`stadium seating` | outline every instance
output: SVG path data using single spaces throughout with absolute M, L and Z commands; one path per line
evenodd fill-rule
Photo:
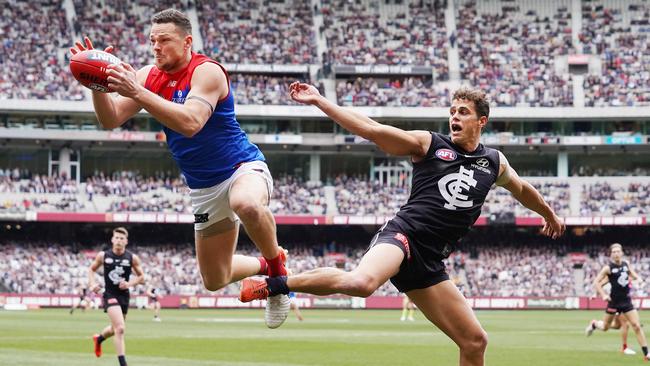
M 585 101 L 586 106 L 650 106 L 650 71 L 647 67 L 647 60 L 650 56 L 649 39 L 650 25 L 648 21 L 648 15 L 650 11 L 650 4 L 642 1 L 619 2 L 615 1 L 591 1 L 582 4 L 582 18 L 583 28 L 580 36 L 584 53 L 600 55 L 601 73 L 593 72 L 584 79 Z
M 311 1 L 276 1 L 264 2 L 257 0 L 250 0 L 234 2 L 213 2 L 202 0 L 197 0 L 196 5 L 205 53 L 218 61 L 226 63 L 259 64 L 311 64 L 316 62 L 316 50 Z
M 27 210 L 50 211 L 191 213 L 188 190 L 181 178 L 172 176 L 168 173 L 160 173 L 151 177 L 144 177 L 132 171 L 115 172 L 111 174 L 97 173 L 79 185 L 73 181 L 57 175 L 49 177 L 15 169 L 0 169 L 0 212 L 23 212 Z M 334 200 L 328 203 L 323 182 L 305 182 L 295 177 L 285 176 L 276 178 L 270 208 L 275 215 L 316 215 L 336 213 L 355 216 L 391 216 L 406 202 L 410 194 L 408 182 L 404 181 L 399 185 L 383 185 L 366 177 L 352 176 L 336 176 L 330 186 L 334 192 Z M 553 178 L 538 177 L 531 180 L 533 185 L 549 203 L 559 216 L 594 216 L 647 215 L 650 209 L 650 191 L 645 180 L 628 180 L 612 182 L 572 180 L 558 181 Z M 489 192 L 482 210 L 482 216 L 494 216 L 528 217 L 537 215 L 517 202 L 509 192 L 499 186 Z M 579 194 L 579 205 L 571 208 L 572 194 Z
M 538 2 L 516 2 L 499 8 L 496 1 L 465 1 L 457 12 L 458 43 L 462 78 L 471 85 L 483 88 L 488 92 L 493 103 L 499 106 L 523 106 L 540 107 L 573 106 L 573 89 L 570 75 L 556 72 L 555 57 L 572 53 L 570 1 L 548 1 L 546 9 L 537 7 Z
M 465 244 L 463 252 L 459 251 L 446 260 L 447 270 L 466 296 L 488 296 L 499 297 L 522 296 L 540 297 L 555 296 L 576 296 L 574 270 L 569 256 L 557 253 L 563 248 L 553 245 L 534 243 L 511 245 L 489 244 L 482 239 L 480 245 Z M 0 247 L 0 255 L 6 260 L 0 261 L 0 282 L 13 291 L 25 293 L 62 294 L 74 293 L 77 286 L 86 282 L 88 267 L 99 247 L 75 253 L 70 247 L 54 243 L 3 243 Z M 161 289 L 164 294 L 190 295 L 211 293 L 203 288 L 191 244 L 180 245 L 141 245 L 134 249 L 146 267 L 148 284 Z M 318 245 L 300 245 L 290 251 L 288 265 L 296 274 L 320 267 L 337 267 L 341 262 L 341 256 L 323 255 Z M 650 273 L 650 254 L 647 248 L 634 246 L 626 249 L 626 255 L 642 278 L 646 278 Z M 597 273 L 608 260 L 606 254 L 594 252 L 592 257 L 585 264 L 584 295 L 593 296 L 592 282 Z M 343 248 L 340 254 L 345 258 L 343 269 L 350 270 L 356 267 L 365 250 L 364 244 Z M 382 296 L 398 296 L 398 291 L 388 282 L 377 290 L 373 295 Z M 237 284 L 232 284 L 215 293 L 235 296 L 239 291 Z M 635 286 L 634 295 L 647 296 L 647 288 Z M 246 246 L 237 253 L 248 255 L 257 255 L 255 250 Z M 141 286 L 136 293 L 145 291 Z M 596 247 L 586 246 L 589 251 Z M 102 283 L 102 279 L 97 275 L 98 282 Z

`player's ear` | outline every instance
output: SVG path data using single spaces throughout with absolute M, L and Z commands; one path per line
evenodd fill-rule
M 487 116 L 481 116 L 479 119 L 479 126 L 480 128 L 484 128 L 487 124 L 488 120 Z

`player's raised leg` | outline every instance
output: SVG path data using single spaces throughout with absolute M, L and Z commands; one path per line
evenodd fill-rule
M 484 356 L 487 345 L 487 333 L 483 330 L 474 313 L 456 287 L 450 281 L 446 280 L 428 288 L 412 290 L 407 293 L 409 297 L 426 317 L 452 339 L 460 347 L 460 366 L 475 366 L 484 365 Z
M 246 167 L 242 174 L 235 177 L 230 189 L 229 196 L 230 206 L 240 219 L 248 235 L 262 253 L 265 263 L 268 267 L 268 273 L 269 277 L 286 276 L 287 272 L 285 265 L 286 257 L 278 244 L 276 234 L 276 224 L 273 216 L 268 206 L 272 189 L 272 180 L 266 167 L 259 164 L 259 166 Z M 277 328 L 285 321 L 290 309 L 290 300 L 286 294 L 276 294 L 268 299 L 265 312 L 266 325 L 271 328 Z
M 214 224 L 204 230 L 199 230 L 195 231 L 195 240 L 197 260 L 205 288 L 211 291 L 215 291 L 231 283 L 246 277 L 254 275 L 258 273 L 260 269 L 260 262 L 257 258 L 238 255 L 234 255 L 239 230 L 238 223 L 231 221 L 228 217 Z
M 397 246 L 390 244 L 379 244 L 373 246 L 362 258 L 357 268 L 349 272 L 330 267 L 311 270 L 294 276 L 273 278 L 262 280 L 248 279 L 243 281 L 240 297 L 241 301 L 251 301 L 255 299 L 262 299 L 280 293 L 289 293 L 289 288 L 292 291 L 317 295 L 344 294 L 352 296 L 365 297 L 370 296 L 374 291 L 391 277 L 398 273 L 400 265 L 404 257 L 404 252 Z

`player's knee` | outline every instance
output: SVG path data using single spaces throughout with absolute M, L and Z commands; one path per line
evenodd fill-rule
M 125 324 L 120 324 L 113 327 L 114 334 L 119 336 L 120 335 L 124 335 L 125 331 Z
M 641 326 L 639 322 L 634 322 L 630 324 L 630 325 L 635 333 L 640 332 L 641 330 Z
M 351 295 L 356 296 L 363 297 L 367 297 L 372 295 L 378 287 L 377 281 L 373 277 L 366 274 L 355 273 L 350 275 L 349 283 Z
M 479 329 L 478 331 L 470 333 L 465 340 L 461 345 L 461 351 L 466 352 L 472 354 L 483 354 L 487 348 L 488 340 L 488 335 L 483 329 Z
M 230 283 L 230 276 L 225 273 L 220 273 L 218 274 L 212 274 L 208 275 L 206 274 L 202 274 L 203 283 L 205 288 L 210 291 L 216 291 L 226 286 Z
M 231 207 L 236 214 L 245 222 L 255 222 L 260 221 L 265 207 L 259 203 L 253 200 L 238 200 L 234 202 L 231 202 Z

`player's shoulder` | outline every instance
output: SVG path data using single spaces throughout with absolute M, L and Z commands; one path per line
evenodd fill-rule
M 194 69 L 192 76 L 193 81 L 198 80 L 226 80 L 226 75 L 223 68 L 215 61 L 210 59 L 206 59 L 206 60 L 196 66 Z
M 142 84 L 144 84 L 151 71 L 155 69 L 155 65 L 152 64 L 141 67 L 139 70 L 136 71 L 136 77 L 138 81 Z

